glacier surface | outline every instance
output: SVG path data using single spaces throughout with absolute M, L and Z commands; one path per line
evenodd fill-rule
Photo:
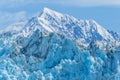
M 92 20 L 79 20 L 71 16 L 64 14 L 62 14 L 47 8 L 45 8 L 41 14 L 37 17 L 34 17 L 30 20 L 23 26 L 23 22 L 21 25 L 20 23 L 21 29 L 16 31 L 15 32 L 16 28 L 15 26 L 14 32 L 5 30 L 0 35 L 0 80 L 120 80 L 120 44 L 119 46 L 120 39 L 119 34 L 111 31 L 109 31 L 100 26 L 99 24 Z M 17 26 L 19 26 L 20 25 L 18 23 Z

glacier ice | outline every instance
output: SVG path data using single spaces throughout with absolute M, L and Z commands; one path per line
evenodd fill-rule
M 120 80 L 120 47 L 119 40 L 120 42 L 119 34 L 111 31 L 106 30 L 94 21 L 92 20 L 79 20 L 71 16 L 64 14 L 59 13 L 55 11 L 45 8 L 41 14 L 40 16 L 31 18 L 24 27 L 22 24 L 22 28 L 20 28 L 20 31 L 11 32 L 6 32 L 7 30 L 4 32 L 0 34 L 0 80 Z
M 105 51 L 99 48 L 96 41 L 91 42 L 91 43 L 86 50 L 82 50 L 76 43 L 76 42 L 69 39 L 61 35 L 53 33 L 43 33 L 39 30 L 35 30 L 32 35 L 28 37 L 20 36 L 13 38 L 11 44 L 6 44 L 5 41 L 1 42 L 2 50 L 1 50 L 0 54 L 2 54 L 0 58 L 0 80 L 89 80 L 119 80 L 120 73 L 120 61 L 119 56 L 120 51 L 119 48 L 116 48 L 112 51 Z M 5 47 L 2 46 L 3 44 Z M 97 46 L 92 46 L 95 45 Z

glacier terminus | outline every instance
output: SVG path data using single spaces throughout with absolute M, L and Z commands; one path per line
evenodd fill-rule
M 20 22 L 13 25 L 8 26 L 8 27 L 0 32 L 0 80 L 120 80 L 120 34 L 116 32 L 108 30 L 104 28 L 94 20 L 81 20 L 67 14 L 63 14 L 45 7 L 40 14 L 24 22 Z

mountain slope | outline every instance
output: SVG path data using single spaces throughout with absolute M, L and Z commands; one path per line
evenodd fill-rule
M 76 40 L 80 39 L 84 41 L 86 43 L 88 43 L 92 41 L 92 40 L 107 41 L 107 42 L 116 41 L 114 40 L 118 41 L 118 39 L 114 38 L 114 35 L 110 33 L 105 29 L 93 20 L 79 20 L 71 16 L 64 14 L 62 14 L 47 8 L 44 8 L 42 12 L 39 16 L 33 18 L 28 22 L 26 26 L 25 25 L 26 31 L 24 32 L 30 32 L 28 31 L 32 30 L 36 29 L 35 30 L 39 28 L 40 30 L 44 32 L 44 31 L 47 32 L 53 32 L 61 34 L 67 37 L 67 38 L 74 39 L 78 39 Z M 34 29 L 32 29 L 33 27 Z
M 116 32 L 110 31 L 108 30 L 109 33 L 113 36 L 116 41 L 120 41 L 120 34 Z
M 120 72 L 120 45 L 116 45 L 116 41 L 119 41 L 119 37 L 117 38 L 118 34 L 108 31 L 92 20 L 79 20 L 71 16 L 64 14 L 59 13 L 55 11 L 45 8 L 39 16 L 31 18 L 25 26 L 22 27 L 20 31 L 15 31 L 15 33 L 7 32 L 0 34 L 0 80 L 89 80 L 119 80 Z M 80 44 L 85 44 L 82 42 L 89 43 L 88 47 L 82 47 L 78 45 Z
M 96 21 L 92 20 L 81 20 L 77 19 L 72 16 L 65 14 L 60 13 L 50 9 L 46 8 L 44 8 L 40 15 L 34 17 L 29 20 L 28 21 L 21 24 L 22 23 L 17 23 L 17 24 L 12 26 L 15 26 L 11 29 L 13 30 L 10 30 L 8 29 L 12 27 L 10 26 L 3 31 L 3 32 L 7 32 L 8 31 L 14 33 L 19 33 L 21 30 L 23 33 L 23 35 L 28 35 L 37 29 L 41 30 L 43 32 L 52 32 L 60 34 L 66 36 L 66 37 L 74 40 L 78 40 L 83 43 L 89 43 L 94 40 L 110 42 L 120 41 L 120 37 L 119 34 L 112 31 L 110 32 L 97 23 Z M 19 29 L 16 28 L 18 27 Z

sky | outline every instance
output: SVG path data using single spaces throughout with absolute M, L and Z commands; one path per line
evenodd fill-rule
M 46 7 L 57 11 L 62 13 L 71 15 L 79 19 L 89 20 L 93 19 L 94 20 L 104 27 L 104 28 L 115 31 L 120 33 L 120 0 L 18 0 L 1 0 L 0 3 L 0 29 L 6 28 L 9 25 L 20 21 L 24 21 L 31 18 L 32 17 L 37 15 L 41 13 L 43 8 Z

